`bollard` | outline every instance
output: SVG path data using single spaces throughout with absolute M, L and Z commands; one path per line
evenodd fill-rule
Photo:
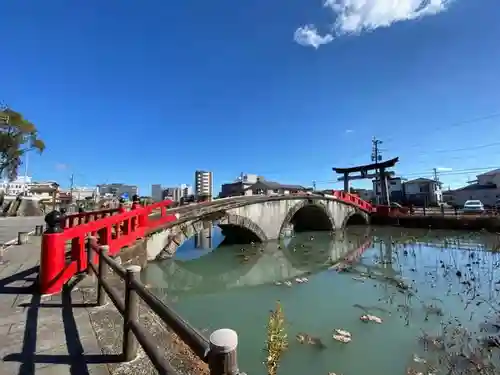
M 43 233 L 40 260 L 39 285 L 41 294 L 51 294 L 61 292 L 63 287 L 64 281 L 61 277 L 66 265 L 65 252 L 65 242 L 62 236 L 63 231 L 61 227 L 61 215 L 59 211 L 55 210 L 46 215 L 45 220 L 47 230 Z
M 98 303 L 97 301 L 98 306 L 104 306 L 107 302 L 107 297 L 105 289 L 104 291 L 103 283 L 104 283 L 108 273 L 108 265 L 104 259 L 103 255 L 107 255 L 109 251 L 109 245 L 100 246 L 99 252 L 98 279 L 98 297 L 97 295 Z
M 94 275 L 93 270 L 92 272 L 91 264 L 94 264 L 95 255 L 96 255 L 94 251 L 93 246 L 96 242 L 97 238 L 92 236 L 88 236 L 86 239 L 87 260 L 87 267 L 86 271 L 88 275 Z
M 140 275 L 141 267 L 137 265 L 131 265 L 126 268 L 126 276 L 125 305 L 123 335 L 123 349 L 124 359 L 126 362 L 131 361 L 137 357 L 138 344 L 137 340 L 131 328 L 132 324 L 139 324 L 139 297 L 132 286 L 132 281 L 134 280 L 139 281 Z
M 208 357 L 208 362 L 210 370 L 210 375 L 236 375 L 240 374 L 237 363 L 237 355 L 238 335 L 234 330 L 228 329 L 219 329 L 212 333 L 209 338 L 210 346 L 210 351 Z
M 125 200 L 124 198 L 120 198 L 119 200 L 118 213 L 122 213 L 126 212 L 125 205 Z
M 44 226 L 42 225 L 36 225 L 35 230 L 35 236 L 42 236 L 43 234 Z
M 27 244 L 29 239 L 29 232 L 18 232 L 17 246 L 18 245 Z

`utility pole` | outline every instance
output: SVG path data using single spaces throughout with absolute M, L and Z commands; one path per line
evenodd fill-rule
M 379 141 L 376 137 L 373 137 L 372 140 L 372 151 L 371 158 L 372 162 L 377 163 L 382 160 L 382 156 L 380 153 L 379 145 L 383 143 L 380 139 Z
M 73 196 L 74 180 L 74 175 L 72 172 L 70 179 L 70 204 L 71 204 L 73 200 Z
M 314 179 L 312 182 L 313 187 L 313 191 L 316 191 L 316 182 Z
M 377 167 L 378 173 L 378 186 L 380 187 L 382 198 L 382 204 L 390 205 L 389 198 L 389 192 L 387 180 L 387 175 L 383 168 L 378 169 Z M 381 151 L 379 147 L 383 142 L 375 137 L 372 137 L 372 148 L 371 159 L 373 163 L 378 164 L 382 159 Z
M 437 170 L 437 168 L 433 168 L 434 179 L 436 182 L 439 181 Z

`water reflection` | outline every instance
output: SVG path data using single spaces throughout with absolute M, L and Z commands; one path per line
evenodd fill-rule
M 302 233 L 282 241 L 275 241 L 262 244 L 255 244 L 243 246 L 222 246 L 216 249 L 199 248 L 200 240 L 195 236 L 194 249 L 187 250 L 179 249 L 180 256 L 160 262 L 150 264 L 143 276 L 144 281 L 160 294 L 160 289 L 174 294 L 183 293 L 201 293 L 214 292 L 239 287 L 247 287 L 280 282 L 310 274 L 327 268 L 347 255 L 360 253 L 372 243 L 365 229 L 362 231 L 348 234 L 343 232 L 334 233 L 322 232 L 312 234 Z
M 161 297 L 166 298 L 165 293 L 177 295 L 176 309 L 192 323 L 207 333 L 220 327 L 230 327 L 238 331 L 240 367 L 248 373 L 266 373 L 262 364 L 268 312 L 279 299 L 284 308 L 290 345 L 282 360 L 278 374 L 297 375 L 327 373 L 385 375 L 416 374 L 499 374 L 498 363 L 500 356 L 495 340 L 500 340 L 500 253 L 492 250 L 498 249 L 498 236 L 460 232 L 375 228 L 369 233 L 363 228 L 342 233 L 305 233 L 281 242 L 263 246 L 229 247 L 180 251 L 175 259 L 150 266 L 145 275 Z M 294 339 L 301 333 L 320 339 L 325 347 L 322 351 Z M 290 280 L 308 273 L 309 282 L 288 287 L 273 285 L 276 280 Z M 352 341 L 346 344 L 335 341 L 332 337 L 335 328 L 351 332 Z M 382 320 L 381 324 L 360 321 L 360 316 L 373 314 Z M 339 273 L 331 270 L 331 264 L 347 257 Z M 217 246 L 217 236 L 215 232 L 212 246 Z

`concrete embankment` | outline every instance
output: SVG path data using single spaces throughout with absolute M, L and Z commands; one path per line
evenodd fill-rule
M 495 233 L 500 231 L 500 217 L 494 216 L 468 216 L 464 215 L 458 216 L 442 216 L 436 215 L 430 216 L 416 215 L 394 216 L 373 215 L 370 222 L 374 225 L 380 225 L 397 226 L 409 228 L 430 228 L 437 229 L 460 230 L 477 231 L 484 230 Z

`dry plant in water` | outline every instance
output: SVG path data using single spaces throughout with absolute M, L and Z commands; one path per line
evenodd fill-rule
M 282 355 L 287 348 L 288 344 L 286 331 L 285 328 L 285 319 L 282 307 L 278 300 L 275 310 L 271 310 L 267 326 L 267 338 L 265 351 L 267 355 L 265 364 L 266 364 L 268 375 L 276 375 L 280 359 Z

